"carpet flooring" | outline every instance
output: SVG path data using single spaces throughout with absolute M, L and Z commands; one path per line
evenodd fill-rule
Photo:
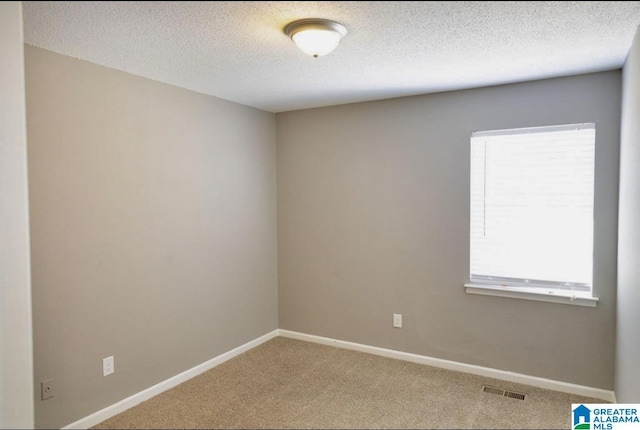
M 602 400 L 553 391 L 442 369 L 400 360 L 282 337 L 277 337 L 93 427 L 97 429 L 220 429 L 479 429 L 571 429 L 571 403 L 606 403 Z M 526 395 L 523 400 L 485 392 L 485 386 Z

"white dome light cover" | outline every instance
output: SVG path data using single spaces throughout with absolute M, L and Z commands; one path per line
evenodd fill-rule
M 332 52 L 347 33 L 347 29 L 343 25 L 331 20 L 321 19 L 302 19 L 291 23 L 286 26 L 284 30 L 285 34 L 291 38 L 298 46 L 302 51 L 314 57 L 322 56 Z

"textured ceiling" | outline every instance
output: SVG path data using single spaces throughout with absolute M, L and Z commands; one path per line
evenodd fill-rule
M 485 1 L 463 2 L 369 1 L 276 1 L 188 2 L 125 1 L 35 2 L 25 1 L 24 6 L 25 43 L 74 57 L 272 112 L 276 112 L 491 85 L 615 69 L 622 67 L 640 21 L 640 1 L 589 2 Z M 319 58 L 306 57 L 283 33 L 284 26 L 292 20 L 311 17 L 333 19 L 344 24 L 350 32 L 333 53 Z

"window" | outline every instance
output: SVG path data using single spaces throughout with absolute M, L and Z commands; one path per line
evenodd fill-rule
M 539 298 L 530 294 L 560 297 L 550 301 L 587 301 L 586 305 L 594 306 L 597 299 L 592 298 L 595 123 L 477 132 L 471 135 L 471 194 L 470 283 L 466 285 L 468 292 L 490 294 L 487 290 L 506 291 L 510 297 Z

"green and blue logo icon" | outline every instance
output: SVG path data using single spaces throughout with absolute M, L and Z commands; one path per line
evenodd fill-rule
M 585 406 L 581 404 L 573 410 L 573 430 L 591 430 L 591 410 Z

